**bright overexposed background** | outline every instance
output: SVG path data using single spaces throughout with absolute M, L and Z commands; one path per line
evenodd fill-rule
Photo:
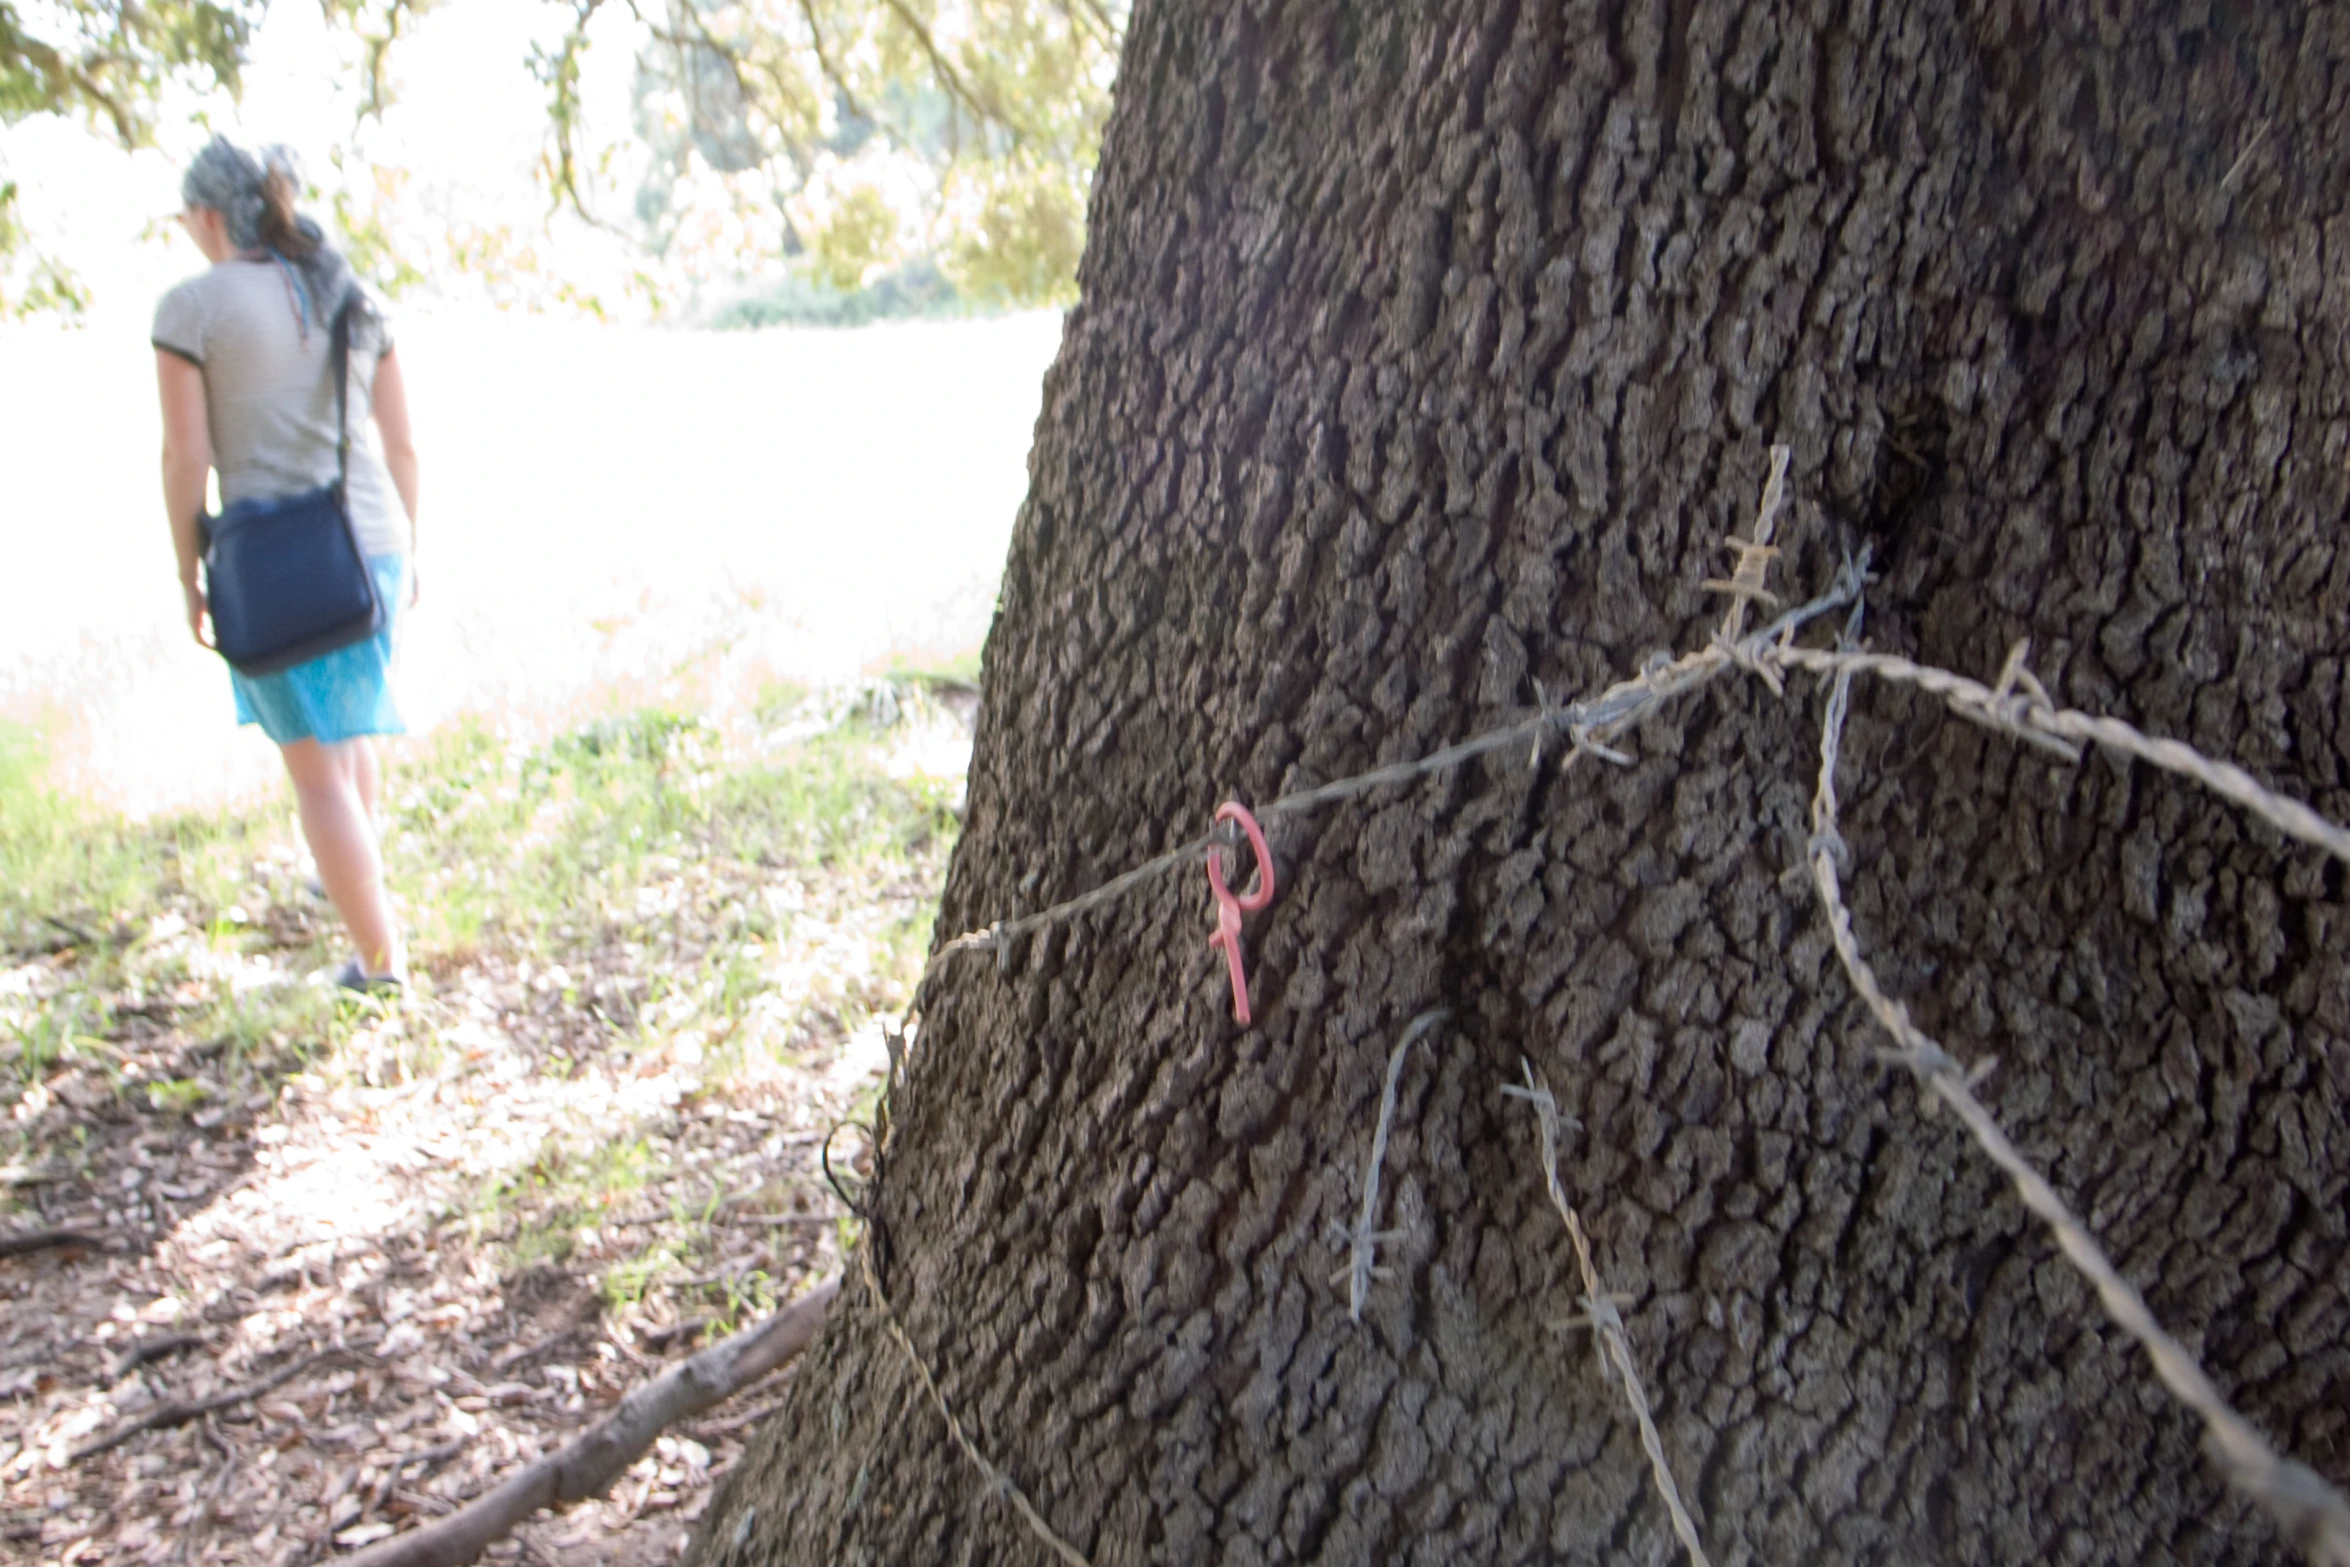
M 166 103 L 153 148 L 133 154 L 54 116 L 11 125 L 0 157 L 36 246 L 71 263 L 92 303 L 79 321 L 0 325 L 0 469 L 8 478 L 0 574 L 0 718 L 45 729 L 58 777 L 137 814 L 246 797 L 278 784 L 276 753 L 254 730 L 235 730 L 224 669 L 184 629 L 158 482 L 159 423 L 148 327 L 157 293 L 204 263 L 174 223 L 180 167 L 215 128 L 247 144 L 291 142 L 319 184 L 349 189 L 395 167 L 387 224 L 428 276 L 393 307 L 424 464 L 423 602 L 402 639 L 401 704 L 419 732 L 469 713 L 526 733 L 631 699 L 746 703 L 770 680 L 817 684 L 885 665 L 966 657 L 985 636 L 1059 318 L 1055 312 L 831 330 L 708 332 L 654 326 L 617 240 L 550 208 L 534 170 L 546 138 L 545 102 L 525 63 L 563 19 L 539 0 L 474 0 L 429 12 L 392 55 L 392 107 L 362 124 L 357 42 L 324 26 L 316 7 L 274 7 L 255 41 L 241 98 Z M 584 94 L 608 128 L 625 124 L 632 45 L 619 36 L 589 52 Z M 614 325 L 581 314 L 577 298 L 594 297 Z
M 273 6 L 252 40 L 238 98 L 167 86 L 156 108 L 153 145 L 127 153 L 101 128 L 46 114 L 12 123 L 0 143 L 0 175 L 19 186 L 18 212 L 36 249 L 65 262 L 95 301 L 95 319 L 137 315 L 195 259 L 168 219 L 179 210 L 180 171 L 215 131 L 250 147 L 282 142 L 298 152 L 307 180 L 320 192 L 342 191 L 385 229 L 435 302 L 552 303 L 560 296 L 593 298 L 616 319 L 641 319 L 650 302 L 629 280 L 647 261 L 618 235 L 553 206 L 539 171 L 549 143 L 545 89 L 530 74 L 530 53 L 557 40 L 570 13 L 537 0 L 470 0 L 425 13 L 386 56 L 383 106 L 367 116 L 363 45 L 348 30 L 329 27 L 318 7 Z M 582 73 L 581 151 L 622 190 L 642 150 L 630 134 L 634 43 L 624 17 L 592 25 Z
M 527 731 L 615 701 L 688 691 L 715 703 L 750 701 L 769 679 L 817 683 L 897 661 L 935 662 L 975 649 L 986 634 L 1045 370 L 1058 342 L 1058 314 L 830 330 L 712 333 L 607 327 L 465 311 L 398 323 L 424 468 L 422 603 L 404 638 L 401 697 L 418 729 L 469 711 Z M 142 330 L 0 328 L 0 471 L 9 475 L 6 567 L 0 570 L 0 717 L 46 727 L 61 775 L 135 812 L 234 798 L 275 784 L 277 759 L 255 730 L 234 730 L 225 672 L 185 631 L 160 497 L 153 357 Z

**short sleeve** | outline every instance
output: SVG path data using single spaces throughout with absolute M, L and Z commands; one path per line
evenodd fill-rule
M 165 294 L 158 304 L 151 333 L 152 346 L 178 356 L 201 368 L 205 359 L 204 313 L 195 278 L 176 286 Z

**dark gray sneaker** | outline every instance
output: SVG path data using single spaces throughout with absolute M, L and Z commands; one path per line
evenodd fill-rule
M 397 974 L 370 976 L 366 974 L 359 960 L 355 957 L 348 960 L 335 974 L 334 981 L 339 987 L 364 995 L 396 995 L 404 989 L 404 982 Z

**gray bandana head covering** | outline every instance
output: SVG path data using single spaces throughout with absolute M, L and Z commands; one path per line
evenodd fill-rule
M 280 144 L 264 147 L 258 157 L 217 134 L 189 165 L 182 179 L 183 203 L 220 212 L 230 243 L 242 251 L 262 247 L 261 228 L 267 208 L 265 185 L 270 174 L 283 174 L 291 191 L 300 192 L 303 184 L 299 162 L 293 150 Z M 364 344 L 373 318 L 345 257 L 327 241 L 314 219 L 298 215 L 294 227 L 316 247 L 300 259 L 284 258 L 300 272 L 305 288 L 306 322 L 328 323 L 347 301 L 361 306 L 353 311 L 353 344 Z
M 260 225 L 266 210 L 264 188 L 269 167 L 248 152 L 218 135 L 192 161 L 183 178 L 182 194 L 185 205 L 210 209 L 222 214 L 230 242 L 242 251 L 259 246 Z M 271 148 L 272 153 L 283 153 L 283 148 Z

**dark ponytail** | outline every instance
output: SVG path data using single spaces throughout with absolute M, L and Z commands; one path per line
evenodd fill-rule
M 291 261 L 302 262 L 318 249 L 320 241 L 316 230 L 299 223 L 292 183 L 284 167 L 269 167 L 261 188 L 263 207 L 258 223 L 260 244 Z

